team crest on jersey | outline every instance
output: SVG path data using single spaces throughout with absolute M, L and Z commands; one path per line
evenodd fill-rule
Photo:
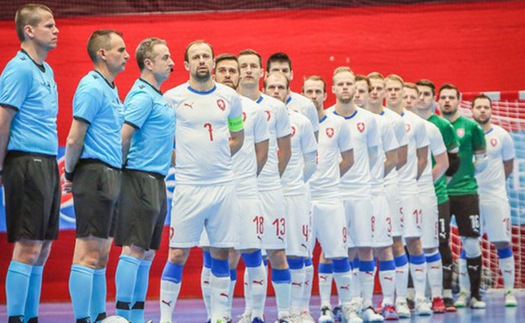
M 411 125 L 409 124 L 405 124 L 405 128 L 407 133 L 410 132 L 411 128 Z
M 265 112 L 267 116 L 267 120 L 268 122 L 271 118 L 271 112 L 269 110 L 265 110 Z
M 326 135 L 330 138 L 332 138 L 335 133 L 335 132 L 334 128 L 326 128 Z
M 491 145 L 494 147 L 497 145 L 498 141 L 496 138 L 492 138 L 490 141 Z
M 242 112 L 243 122 L 247 121 L 246 120 L 246 113 L 244 112 Z
M 223 99 L 219 99 L 218 98 L 217 103 L 218 108 L 222 110 L 223 112 L 225 109 L 226 105 L 224 100 Z
M 357 129 L 362 133 L 365 129 L 365 124 L 362 122 L 358 122 L 357 125 Z
M 291 136 L 293 137 L 294 136 L 296 132 L 296 129 L 292 124 L 291 129 L 292 131 Z
M 465 129 L 463 128 L 458 128 L 457 131 L 457 135 L 459 138 L 463 138 L 465 134 Z

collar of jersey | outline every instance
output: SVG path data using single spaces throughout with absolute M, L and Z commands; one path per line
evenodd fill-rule
M 214 87 L 208 91 L 199 91 L 195 89 L 194 89 L 189 85 L 187 86 L 188 90 L 196 94 L 202 95 L 206 95 L 211 93 L 215 91 L 217 87 L 216 85 L 212 86 Z
M 485 131 L 485 135 L 486 135 L 492 132 L 494 129 L 492 126 L 486 133 Z
M 155 91 L 161 95 L 163 95 L 163 93 L 148 82 L 145 80 L 141 78 L 139 78 L 139 81 L 141 81 L 146 84 L 150 87 Z
M 290 95 L 286 100 L 285 104 L 288 104 L 292 99 L 292 98 Z
M 100 75 L 105 82 L 111 89 L 115 89 L 115 85 L 113 81 L 113 83 L 109 83 L 108 80 L 99 72 L 100 71 L 94 70 L 94 72 Z
M 20 49 L 21 53 L 25 54 L 38 68 L 41 71 L 45 73 L 45 66 L 43 64 L 39 64 L 35 61 L 32 58 L 24 49 Z
M 319 124 L 320 123 L 324 122 L 327 118 L 327 115 L 325 114 L 322 119 L 319 120 Z
M 355 117 L 358 111 L 357 108 L 352 115 L 348 116 L 343 116 L 339 115 L 335 109 L 335 107 L 333 113 L 338 116 L 340 116 L 344 118 L 346 120 L 353 119 L 351 118 Z
M 262 95 L 256 100 L 257 105 L 258 104 L 264 100 L 262 99 L 264 99 Z

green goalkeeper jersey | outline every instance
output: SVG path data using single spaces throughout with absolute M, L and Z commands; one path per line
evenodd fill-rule
M 447 151 L 448 152 L 452 151 L 459 146 L 458 139 L 454 128 L 448 120 L 434 114 L 427 120 L 437 126 L 443 138 Z M 447 185 L 446 182 L 445 175 L 442 175 L 438 180 L 434 182 L 434 186 L 438 202 L 438 205 L 448 201 Z M 434 159 L 432 156 L 432 168 L 436 164 Z
M 459 152 L 460 163 L 458 171 L 453 176 L 447 187 L 449 196 L 456 196 L 472 194 L 477 194 L 477 183 L 475 177 L 475 171 L 473 159 L 474 152 L 486 149 L 485 137 L 482 129 L 475 121 L 463 116 L 461 116 L 452 123 L 460 143 Z

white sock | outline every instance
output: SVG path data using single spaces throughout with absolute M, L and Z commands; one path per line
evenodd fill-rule
M 160 303 L 160 311 L 161 317 L 160 322 L 163 323 L 167 322 L 171 323 L 174 309 L 181 287 L 181 283 L 176 283 L 169 281 L 165 280 L 161 280 Z
M 366 308 L 372 305 L 372 301 L 374 285 L 374 270 L 370 271 L 360 271 L 359 273 L 359 277 L 362 297 L 363 299 L 363 308 Z
M 249 311 L 252 316 L 252 320 L 256 317 L 263 318 L 267 289 L 267 275 L 265 266 L 262 264 L 257 267 L 246 267 L 247 277 L 245 274 L 245 287 L 248 283 L 250 287 L 248 289 L 251 295 L 248 295 L 248 299 L 250 299 L 250 307 Z M 245 308 L 248 310 L 248 307 Z
M 427 262 L 427 273 L 428 281 L 431 290 L 432 298 L 443 298 L 443 287 L 442 289 L 443 275 L 442 262 L 441 258 L 440 258 L 432 262 Z M 427 259 L 433 255 L 429 255 Z
M 351 286 L 352 288 L 352 275 L 351 270 L 347 272 L 334 272 L 333 276 L 336 283 L 337 290 L 339 299 L 341 305 L 349 305 L 351 301 L 352 297 Z M 328 302 L 327 306 L 330 306 L 330 292 L 328 298 Z M 331 293 L 331 286 L 332 284 L 330 280 L 329 288 Z
M 412 276 L 415 292 L 416 297 L 415 298 L 416 300 L 425 298 L 426 280 L 426 261 L 420 264 L 410 263 L 410 272 Z M 420 255 L 423 257 L 424 259 L 424 255 Z M 414 257 L 410 258 L 413 259 Z
M 229 300 L 229 293 L 230 279 L 229 275 L 224 277 L 216 277 L 213 273 L 210 275 L 211 313 L 211 321 L 215 322 L 220 319 L 224 319 L 226 317 L 231 317 L 231 313 L 228 313 L 227 308 Z
M 209 282 L 211 273 L 211 269 L 203 266 L 201 273 L 201 289 L 203 297 L 203 299 L 207 314 L 207 318 L 210 319 L 211 317 L 210 304 L 211 306 L 210 296 L 211 298 L 210 291 L 210 286 Z
M 379 278 L 381 286 L 383 296 L 382 305 L 388 304 L 390 305 L 394 305 L 395 282 L 395 270 L 379 270 Z
M 466 291 L 470 294 L 470 281 L 468 273 L 467 264 L 466 259 L 460 258 L 458 259 L 459 275 L 459 282 L 460 290 L 462 290 Z
M 408 272 L 409 274 L 408 264 L 398 267 L 396 266 L 395 284 L 396 288 L 396 294 L 398 298 L 401 297 L 406 299 L 407 295 L 408 281 Z
M 278 312 L 278 319 L 290 315 L 291 287 L 291 283 L 278 283 L 272 282 L 275 293 Z
M 252 301 L 251 297 L 252 293 L 251 288 L 251 282 L 248 270 L 248 268 L 245 268 L 244 275 L 244 288 L 245 308 L 245 313 L 249 313 L 248 314 L 252 313 Z M 266 278 L 265 276 L 265 280 L 266 282 Z
M 311 265 L 305 265 L 305 276 L 304 289 L 301 308 L 302 312 L 310 312 L 310 301 L 312 293 L 313 281 L 314 270 L 313 265 L 309 264 Z
M 319 273 L 318 275 L 319 287 L 319 292 L 321 300 L 321 307 L 326 306 L 330 307 L 331 309 L 331 296 L 332 284 L 333 274 L 325 273 Z
M 302 301 L 304 292 L 305 270 L 303 266 L 302 268 L 298 269 L 290 269 L 292 283 L 291 281 L 291 292 L 290 313 L 293 315 L 297 315 L 301 313 Z
M 353 268 L 351 272 L 352 273 L 350 295 L 351 293 L 351 299 L 361 298 L 361 290 L 359 274 L 359 268 Z
M 229 296 L 227 307 L 227 313 L 231 313 L 232 311 L 232 306 L 234 294 L 235 286 L 237 281 L 236 279 L 234 280 L 230 279 L 229 290 L 228 294 Z M 230 315 L 231 317 L 231 314 Z
M 507 258 L 499 259 L 499 267 L 503 277 L 504 284 L 504 288 L 507 289 L 512 289 L 514 288 L 515 280 L 515 261 L 514 256 L 512 256 Z

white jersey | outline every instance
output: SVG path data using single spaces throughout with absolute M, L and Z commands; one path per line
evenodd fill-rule
M 255 144 L 268 140 L 270 136 L 265 112 L 251 99 L 241 96 L 241 101 L 243 110 L 242 114 L 244 123 L 244 140 L 243 145 L 239 151 L 233 157 L 233 167 L 235 175 L 236 187 L 238 197 L 257 197 L 257 164 L 255 148 Z
M 369 199 L 371 192 L 371 179 L 368 149 L 377 149 L 381 143 L 375 117 L 372 113 L 366 110 L 356 107 L 355 112 L 350 116 L 343 117 L 350 125 L 354 154 L 354 164 L 350 170 L 342 177 L 340 185 L 341 189 L 341 194 L 344 199 Z M 334 105 L 327 110 L 327 113 L 338 115 Z
M 495 196 L 499 198 L 507 199 L 506 181 L 503 162 L 513 159 L 515 156 L 514 143 L 509 133 L 501 127 L 493 124 L 492 127 L 485 135 L 488 157 L 488 166 L 481 172 L 476 174 L 476 178 L 478 185 L 478 192 L 480 196 L 480 199 L 490 199 L 491 196 Z
M 283 174 L 281 180 L 284 195 L 292 195 L 307 194 L 307 189 L 304 180 L 304 159 L 303 155 L 317 151 L 317 144 L 310 121 L 303 115 L 301 113 L 289 110 L 290 121 L 291 125 L 291 157 Z
M 429 146 L 429 142 L 424 123 L 425 121 L 410 111 L 404 110 L 401 115 L 403 120 L 405 123 L 406 132 L 408 137 L 407 158 L 407 162 L 402 168 L 398 170 L 398 180 L 399 188 L 402 192 L 417 193 L 417 176 L 418 160 L 416 150 L 422 148 Z
M 261 94 L 260 98 L 256 101 L 266 114 L 270 136 L 268 156 L 266 163 L 258 178 L 258 187 L 259 191 L 265 191 L 279 189 L 282 187 L 278 166 L 278 150 L 277 139 L 285 137 L 291 134 L 291 129 L 290 120 L 286 106 L 280 101 L 265 94 Z
M 387 120 L 389 124 L 393 126 L 394 133 L 400 147 L 407 146 L 408 144 L 408 137 L 405 129 L 405 124 L 402 118 L 396 113 L 387 108 L 383 108 L 383 111 L 379 115 Z M 397 174 L 397 170 L 394 168 L 384 179 L 384 185 L 397 185 L 398 178 Z
M 426 130 L 427 137 L 429 138 L 428 161 L 427 165 L 418 181 L 419 192 L 427 195 L 434 196 L 435 194 L 434 181 L 432 175 L 432 156 L 440 155 L 447 151 L 442 135 L 438 127 L 434 124 L 423 119 Z
M 290 94 L 286 101 L 286 104 L 289 109 L 299 112 L 306 116 L 311 123 L 314 132 L 319 131 L 319 125 L 318 114 L 315 106 L 311 100 L 301 94 L 290 91 Z
M 176 126 L 176 164 L 175 168 L 176 174 L 176 185 L 184 184 L 191 185 L 221 185 L 233 182 L 234 178 L 231 153 L 229 146 L 230 133 L 228 124 L 228 120 L 242 117 L 242 107 L 239 95 L 232 89 L 221 84 L 216 84 L 210 91 L 202 92 L 193 89 L 187 82 L 168 91 L 163 95 L 175 110 Z
M 399 145 L 395 135 L 393 126 L 384 118 L 378 115 L 374 114 L 380 137 L 381 143 L 378 148 L 378 155 L 375 163 L 372 167 L 371 171 L 372 181 L 372 191 L 375 193 L 383 192 L 384 184 L 384 164 L 386 160 L 386 156 L 385 153 L 399 148 Z
M 329 113 L 320 121 L 318 152 L 317 155 L 317 168 L 315 172 L 312 176 L 309 181 L 310 192 L 312 200 L 319 200 L 332 199 L 340 195 L 340 174 L 339 163 L 341 159 L 341 153 L 348 151 L 353 149 L 351 134 L 350 125 L 341 118 Z

